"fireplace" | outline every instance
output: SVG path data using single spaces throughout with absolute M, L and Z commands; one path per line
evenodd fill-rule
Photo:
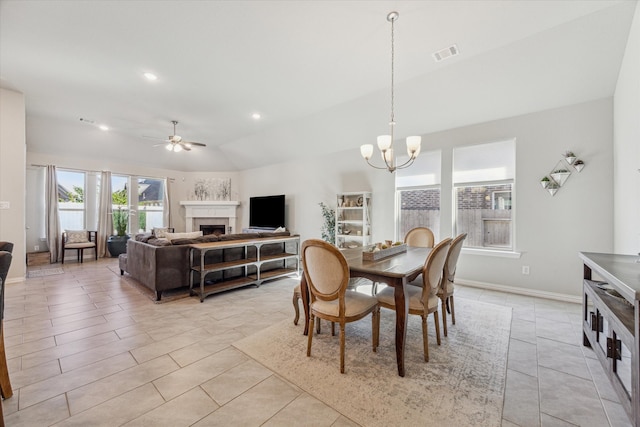
M 210 225 L 200 225 L 200 231 L 202 231 L 204 236 L 205 235 L 212 235 L 210 234 L 218 235 L 225 234 L 225 225 L 214 225 L 208 224 Z
M 237 201 L 180 201 L 180 205 L 185 206 L 185 228 L 187 232 L 202 230 L 204 235 L 208 233 L 202 226 L 210 226 L 214 227 L 212 232 L 215 234 L 228 234 L 234 233 L 236 229 L 236 208 L 241 204 Z M 216 230 L 221 230 L 217 233 Z

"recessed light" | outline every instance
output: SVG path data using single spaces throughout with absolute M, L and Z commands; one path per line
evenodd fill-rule
M 252 116 L 253 119 L 258 120 L 261 118 L 261 114 L 259 113 L 253 113 Z
M 154 81 L 158 79 L 158 77 L 154 74 L 149 72 L 145 72 L 143 75 L 146 79 L 150 81 Z
M 109 129 L 109 127 L 105 125 L 99 125 L 99 129 L 101 129 L 103 131 L 108 131 Z

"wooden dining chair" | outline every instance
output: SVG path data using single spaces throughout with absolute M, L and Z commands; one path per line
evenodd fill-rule
M 408 231 L 405 237 L 404 242 L 409 246 L 430 248 L 434 248 L 434 236 L 433 231 L 426 227 L 417 227 Z
M 421 275 L 422 286 L 407 286 L 406 291 L 409 314 L 420 315 L 422 319 L 422 324 L 424 355 L 425 362 L 429 361 L 427 322 L 428 315 L 433 313 L 437 342 L 439 346 L 441 342 L 439 327 L 439 319 L 438 310 L 439 300 L 437 292 L 441 284 L 444 265 L 450 244 L 452 239 L 447 238 L 436 245 L 430 252 L 424 264 Z M 388 287 L 376 295 L 380 307 L 396 310 L 395 302 L 394 288 Z
M 349 282 L 349 269 L 346 259 L 337 247 L 321 240 L 311 239 L 303 242 L 301 250 L 303 270 L 310 294 L 310 318 L 308 339 L 307 356 L 310 358 L 315 317 L 332 322 L 340 325 L 340 372 L 345 373 L 345 324 L 359 320 L 372 313 L 372 330 L 373 352 L 377 350 L 379 339 L 379 308 L 377 299 L 371 296 L 347 290 Z
M 462 247 L 467 234 L 463 233 L 455 237 L 452 241 L 444 264 L 443 273 L 442 284 L 437 294 L 441 300 L 444 337 L 448 335 L 446 315 L 447 311 L 450 311 L 452 322 L 455 326 L 455 315 L 453 293 L 454 295 L 454 282 L 457 264 Z

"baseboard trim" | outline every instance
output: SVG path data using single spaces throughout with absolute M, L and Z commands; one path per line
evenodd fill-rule
M 498 291 L 535 297 L 573 303 L 582 303 L 582 298 L 579 296 L 570 295 L 524 288 L 515 287 L 484 282 L 482 282 L 456 278 L 455 282 L 461 285 L 478 288 Z

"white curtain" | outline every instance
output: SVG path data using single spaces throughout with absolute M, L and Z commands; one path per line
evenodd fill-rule
M 45 197 L 46 205 L 46 235 L 50 253 L 50 259 L 52 263 L 58 262 L 60 246 L 61 245 L 60 236 L 60 221 L 58 209 L 58 186 L 57 182 L 56 169 L 54 165 L 48 165 L 46 173 L 46 193 Z
M 107 248 L 107 240 L 113 233 L 112 204 L 112 196 L 111 175 L 111 171 L 101 171 L 100 189 L 98 215 L 98 236 L 97 249 L 99 258 L 109 256 Z
M 170 202 L 169 186 L 169 182 L 170 178 L 165 178 L 164 182 L 163 201 L 163 227 L 171 227 Z

